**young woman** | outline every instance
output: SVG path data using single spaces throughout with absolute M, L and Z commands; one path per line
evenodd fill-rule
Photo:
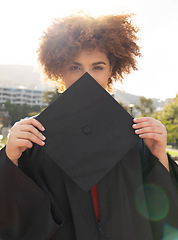
M 2 177 L 6 179 L 9 167 L 13 173 L 18 171 L 18 176 L 14 177 L 15 184 L 13 191 L 17 190 L 21 202 L 18 206 L 16 197 L 13 205 L 16 210 L 12 211 L 13 228 L 7 220 L 5 226 L 0 220 L 0 232 L 1 239 L 62 239 L 71 240 L 96 239 L 121 240 L 136 239 L 167 239 L 169 232 L 177 237 L 178 218 L 175 213 L 178 209 L 178 195 L 176 191 L 176 186 L 178 178 L 178 168 L 166 154 L 167 133 L 163 124 L 157 120 L 149 117 L 133 119 L 133 128 L 138 136 L 142 139 L 149 150 L 150 163 L 154 162 L 154 167 L 148 163 L 149 173 L 146 182 L 142 181 L 143 186 L 148 183 L 145 195 L 144 204 L 148 204 L 148 197 L 156 196 L 155 211 L 163 204 L 161 199 L 165 198 L 165 205 L 166 213 L 155 219 L 140 212 L 137 200 L 138 191 L 128 192 L 135 180 L 134 170 L 141 180 L 145 169 L 139 170 L 128 161 L 124 161 L 112 170 L 109 176 L 104 177 L 102 181 L 93 186 L 90 191 L 86 193 L 72 183 L 61 169 L 51 162 L 49 156 L 43 152 L 46 137 L 42 134 L 44 127 L 40 122 L 32 118 L 19 121 L 11 128 L 7 144 L 1 155 L 6 166 Z M 113 15 L 94 18 L 87 15 L 74 15 L 60 19 L 56 19 L 43 35 L 38 52 L 41 65 L 47 77 L 53 81 L 58 82 L 59 90 L 63 91 L 68 88 L 87 72 L 107 91 L 112 91 L 112 81 L 122 81 L 124 74 L 129 74 L 132 69 L 136 70 L 136 57 L 140 55 L 140 50 L 137 44 L 138 39 L 136 35 L 138 29 L 131 24 L 131 15 Z M 28 202 L 25 212 L 21 211 L 24 200 Z M 33 221 L 38 221 L 38 226 L 32 226 Z M 20 187 L 17 178 L 24 182 Z M 167 187 L 162 189 L 163 181 Z M 17 224 L 24 219 L 24 224 Z M 153 189 L 149 187 L 153 185 L 157 186 Z M 131 169 L 130 176 L 127 170 Z M 94 214 L 92 210 L 92 203 L 94 208 Z M 54 176 L 49 175 L 49 170 Z M 27 174 L 31 179 L 26 179 Z M 30 221 L 27 225 L 26 218 Z

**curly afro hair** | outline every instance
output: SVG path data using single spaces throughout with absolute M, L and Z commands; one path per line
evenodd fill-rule
M 58 83 L 58 87 L 59 91 L 63 91 L 65 89 L 62 77 L 62 72 L 65 66 L 71 62 L 79 53 L 81 49 L 94 50 L 98 50 L 106 54 L 112 67 L 112 76 L 108 80 L 108 90 L 112 92 L 112 86 L 113 80 L 117 81 L 118 80 L 122 82 L 124 74 L 129 74 L 133 68 L 133 70 L 137 70 L 137 64 L 136 57 L 141 56 L 140 52 L 140 48 L 137 44 L 138 38 L 136 34 L 139 28 L 132 25 L 132 14 L 111 15 L 101 16 L 95 18 L 85 14 L 77 14 L 62 18 L 56 19 L 40 39 L 40 45 L 38 51 L 38 59 L 47 78 Z

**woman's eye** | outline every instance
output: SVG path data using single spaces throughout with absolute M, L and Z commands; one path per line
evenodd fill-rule
M 92 69 L 96 70 L 103 70 L 103 67 L 99 66 L 97 66 Z
M 79 70 L 81 69 L 77 66 L 71 66 L 70 69 L 70 70 L 74 71 L 72 70 Z

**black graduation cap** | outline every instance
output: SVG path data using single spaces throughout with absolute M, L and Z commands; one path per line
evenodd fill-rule
M 88 191 L 112 169 L 137 142 L 139 138 L 134 132 L 132 125 L 133 123 L 132 118 L 125 109 L 124 110 L 116 100 L 87 73 L 85 74 L 56 99 L 53 103 L 42 112 L 36 119 L 41 122 L 45 129 L 43 133 L 46 137 L 46 143 L 43 147 L 44 149 L 51 158 L 81 189 Z

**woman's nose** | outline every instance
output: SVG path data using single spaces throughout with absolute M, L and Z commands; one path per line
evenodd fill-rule
M 92 71 L 90 69 L 86 68 L 84 71 L 85 74 L 86 72 L 92 76 Z

